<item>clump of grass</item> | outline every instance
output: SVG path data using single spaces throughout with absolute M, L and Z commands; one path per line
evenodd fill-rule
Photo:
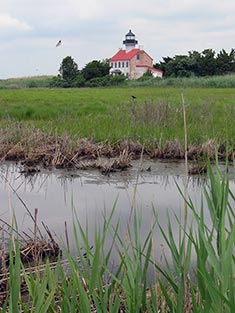
M 142 104 L 136 104 L 134 101 L 130 107 L 130 112 L 131 122 L 134 124 L 151 125 L 151 126 L 166 127 L 173 126 L 169 124 L 175 123 L 174 122 L 174 117 L 176 113 L 176 108 L 169 105 L 168 102 L 158 102 L 160 103 L 148 102 L 147 101 Z
M 233 312 L 234 308 L 234 285 L 235 281 L 234 260 L 235 230 L 233 206 L 235 198 L 229 187 L 229 182 L 227 176 L 222 176 L 219 171 L 217 163 L 216 173 L 212 173 L 212 167 L 208 165 L 210 184 L 209 190 L 206 186 L 204 190 L 210 216 L 210 222 L 205 222 L 205 210 L 202 202 L 201 209 L 196 208 L 190 199 L 187 204 L 192 211 L 195 222 L 183 236 L 183 240 L 177 244 L 174 239 L 171 227 L 171 223 L 168 224 L 168 238 L 162 229 L 162 233 L 165 238 L 173 259 L 173 270 L 168 264 L 168 260 L 166 260 L 166 270 L 162 271 L 162 269 L 156 264 L 157 269 L 161 271 L 168 283 L 167 286 L 160 281 L 160 285 L 171 312 L 176 310 L 178 312 Z M 194 272 L 190 271 L 190 262 L 192 248 L 196 256 L 197 260 Z M 186 310 L 186 300 L 191 306 Z M 187 295 L 187 300 L 184 296 Z

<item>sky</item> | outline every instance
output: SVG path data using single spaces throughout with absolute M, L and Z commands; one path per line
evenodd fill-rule
M 154 63 L 161 61 L 163 57 L 184 54 L 194 50 L 201 52 L 209 47 L 217 52 L 224 48 L 229 53 L 235 46 L 235 0 L 115 0 L 0 0 L 0 79 L 19 77 L 43 75 L 57 75 L 61 63 L 64 57 L 71 56 L 81 69 L 92 60 L 101 60 L 112 57 L 119 49 L 123 47 L 122 42 L 130 28 L 136 36 L 137 41 L 153 59 Z M 60 39 L 62 43 L 58 48 L 56 44 Z

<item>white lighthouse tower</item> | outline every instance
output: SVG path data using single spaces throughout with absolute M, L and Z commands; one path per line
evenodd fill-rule
M 138 44 L 138 42 L 135 38 L 135 34 L 132 33 L 130 29 L 129 31 L 125 36 L 125 41 L 124 39 L 123 43 L 125 47 L 126 53 L 127 53 L 133 49 L 135 49 L 137 44 Z

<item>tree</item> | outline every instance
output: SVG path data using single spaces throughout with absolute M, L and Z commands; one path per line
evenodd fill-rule
M 161 60 L 160 64 L 156 64 L 155 67 L 160 69 L 164 71 L 164 77 L 179 77 L 200 76 L 208 76 L 217 74 L 217 67 L 218 63 L 223 63 L 223 67 L 222 71 L 228 72 L 228 68 L 233 69 L 235 65 L 235 58 L 234 60 L 235 51 L 232 50 L 229 56 L 224 50 L 219 57 L 219 61 L 217 64 L 217 60 L 215 55 L 215 51 L 211 49 L 204 49 L 201 53 L 196 51 L 189 51 L 189 55 L 177 55 L 172 58 L 168 57 L 163 57 L 163 63 Z
M 185 55 L 176 55 L 176 56 L 172 58 L 166 57 L 168 58 L 163 58 L 164 62 L 160 62 L 161 66 L 161 69 L 164 69 L 164 76 L 167 77 L 189 77 L 193 75 L 194 75 L 195 61 L 194 59 L 189 56 Z
M 71 56 L 68 56 L 63 59 L 59 69 L 59 72 L 64 80 L 70 83 L 74 80 L 79 73 L 78 68 L 78 66 Z
M 165 73 L 166 69 L 168 63 L 173 60 L 171 57 L 163 57 L 162 59 L 164 60 L 159 62 L 161 63 L 156 63 L 156 64 L 152 66 L 155 68 L 161 70 Z
M 189 57 L 192 63 L 191 70 L 194 74 L 196 76 L 200 76 L 200 68 L 199 66 L 201 57 L 201 53 L 197 51 L 193 50 L 194 51 L 189 51 Z
M 223 49 L 217 54 L 216 62 L 217 68 L 217 74 L 222 75 L 234 72 L 235 69 L 234 64 L 234 50 L 233 48 L 229 54 Z
M 110 70 L 109 64 L 107 60 L 101 61 L 94 60 L 85 65 L 81 72 L 86 81 L 97 77 L 101 77 L 105 76 L 109 74 L 109 68 Z
M 216 64 L 215 51 L 211 49 L 206 49 L 202 51 L 200 60 L 199 61 L 199 70 L 200 76 L 211 76 L 216 74 Z

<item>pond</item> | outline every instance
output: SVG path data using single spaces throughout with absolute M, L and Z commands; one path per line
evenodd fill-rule
M 26 231 L 33 230 L 33 222 L 24 206 L 34 215 L 34 209 L 38 208 L 38 225 L 42 220 L 58 240 L 65 240 L 65 220 L 68 228 L 70 247 L 73 252 L 73 217 L 75 212 L 80 224 L 85 227 L 88 223 L 89 234 L 92 244 L 95 228 L 103 223 L 103 214 L 109 216 L 115 204 L 112 226 L 116 224 L 119 219 L 122 233 L 126 232 L 132 205 L 141 217 L 141 237 L 145 238 L 153 223 L 154 209 L 157 214 L 160 225 L 167 231 L 167 217 L 169 213 L 175 237 L 177 236 L 179 227 L 174 215 L 183 220 L 184 212 L 184 201 L 179 189 L 184 193 L 184 162 L 168 162 L 145 160 L 142 164 L 138 161 L 133 161 L 130 169 L 124 172 L 112 173 L 108 176 L 103 175 L 97 170 L 42 170 L 33 176 L 26 176 L 20 173 L 19 166 L 9 163 L 1 164 L 0 194 L 1 202 L 0 216 L 2 220 L 9 222 L 11 212 L 14 212 L 19 231 Z M 191 176 L 188 180 L 188 194 L 196 207 L 200 208 L 202 198 L 202 181 L 207 185 L 207 177 Z M 163 242 L 158 226 L 154 233 L 157 250 Z M 231 184 L 234 189 L 234 184 L 231 176 Z M 209 217 L 206 212 L 205 218 Z M 188 218 L 191 219 L 191 213 Z

